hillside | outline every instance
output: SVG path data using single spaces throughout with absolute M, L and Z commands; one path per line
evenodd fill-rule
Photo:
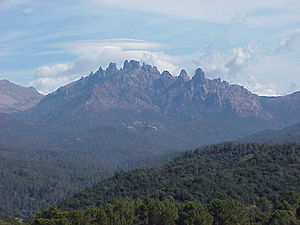
M 248 142 L 267 143 L 271 143 L 275 144 L 282 143 L 299 143 L 300 141 L 300 123 L 281 129 L 274 130 L 265 130 L 243 138 L 237 141 L 245 143 Z
M 27 218 L 32 215 L 37 211 L 44 209 L 66 197 L 108 177 L 113 175 L 113 171 L 119 166 L 121 168 L 136 168 L 160 166 L 176 156 L 169 155 L 162 157 L 152 157 L 138 161 L 133 160 L 129 163 L 124 162 L 123 165 L 118 165 L 113 168 L 109 163 L 104 163 L 98 158 L 93 158 L 93 154 L 89 155 L 78 152 L 69 153 L 57 150 L 35 150 L 17 147 L 6 146 L 0 144 L 0 175 L 1 179 L 0 186 L 0 218 L 16 217 L 21 218 Z
M 246 204 L 254 204 L 258 205 L 267 199 L 275 201 L 280 194 L 289 190 L 294 190 L 299 191 L 300 183 L 300 165 L 299 161 L 300 151 L 300 144 L 280 145 L 248 144 L 238 144 L 226 143 L 224 144 L 211 146 L 184 153 L 179 157 L 165 166 L 155 169 L 142 169 L 126 172 L 118 172 L 112 177 L 89 188 L 58 204 L 59 208 L 64 209 L 78 209 L 90 206 L 95 206 L 106 204 L 116 198 L 129 197 L 133 198 L 152 197 L 162 199 L 171 198 L 178 202 L 193 201 L 205 203 L 217 198 L 223 199 L 230 198 L 241 201 Z
M 27 88 L 13 83 L 7 80 L 0 80 L 0 113 L 6 113 L 17 112 L 29 109 L 36 105 L 40 100 L 43 96 L 43 95 L 39 93 L 32 87 Z

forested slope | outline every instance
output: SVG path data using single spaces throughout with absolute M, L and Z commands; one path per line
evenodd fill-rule
M 223 199 L 230 198 L 238 200 L 246 204 L 258 205 L 266 205 L 270 200 L 275 201 L 281 193 L 291 190 L 300 191 L 300 144 L 278 145 L 252 144 L 240 144 L 226 143 L 219 145 L 215 145 L 183 153 L 179 158 L 160 168 L 152 169 L 140 169 L 132 171 L 115 173 L 115 176 L 97 184 L 67 199 L 59 204 L 60 209 L 76 209 L 83 208 L 87 206 L 96 206 L 108 203 L 115 198 L 130 197 L 136 199 L 143 197 L 152 197 L 161 199 L 172 198 L 177 202 L 192 201 L 205 203 L 217 198 Z
M 86 187 L 91 185 L 113 175 L 111 168 L 107 167 L 98 159 L 83 153 L 77 152 L 69 153 L 57 150 L 37 150 L 1 145 L 0 145 L 0 218 L 14 217 L 23 218 L 27 218 L 32 215 L 37 211 L 42 210 L 70 195 L 81 190 Z M 172 155 L 163 157 L 150 159 L 137 162 L 133 161 L 128 165 L 118 165 L 123 168 L 131 166 L 134 167 L 143 167 L 159 165 L 168 160 Z

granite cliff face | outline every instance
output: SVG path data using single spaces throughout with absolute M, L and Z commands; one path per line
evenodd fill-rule
M 39 102 L 43 95 L 42 95 L 36 91 L 37 90 L 32 87 L 27 88 L 15 84 L 7 80 L 0 80 L 0 113 L 6 113 L 17 112 L 29 109 L 31 108 Z
M 179 76 L 173 76 L 167 70 L 161 73 L 154 67 L 131 60 L 132 61 L 125 61 L 123 68 L 118 69 L 115 63 L 111 63 L 104 71 L 101 67 L 97 72 L 89 74 L 90 75 L 61 88 L 45 97 L 32 111 L 36 118 L 45 121 L 52 121 L 71 118 L 89 119 L 101 116 L 107 113 L 112 118 L 114 113 L 117 117 L 126 112 L 132 114 L 141 115 L 144 113 L 166 117 L 179 120 L 201 120 L 224 119 L 254 119 L 267 121 L 271 121 L 273 117 L 272 113 L 267 110 L 262 103 L 261 98 L 241 86 L 233 85 L 219 79 L 212 80 L 205 78 L 204 72 L 200 68 L 196 70 L 195 75 L 191 78 L 187 75 L 186 71 L 182 70 Z

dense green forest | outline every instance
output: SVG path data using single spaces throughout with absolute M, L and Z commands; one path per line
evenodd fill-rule
M 0 145 L 0 203 L 0 218 L 16 217 L 21 218 L 27 218 L 32 215 L 37 211 L 44 209 L 70 195 L 83 189 L 84 188 L 102 180 L 107 177 L 113 175 L 113 169 L 108 167 L 104 167 L 100 160 L 87 154 L 75 152 L 71 153 L 59 151 L 41 150 L 34 150 L 22 148 L 11 147 Z M 153 166 L 164 162 L 168 157 L 164 157 L 146 160 L 138 162 L 130 162 L 132 167 L 138 167 Z M 118 166 L 122 168 L 130 167 L 123 164 Z
M 162 167 L 150 169 L 139 169 L 127 172 L 118 172 L 114 176 L 87 189 L 69 198 L 58 204 L 59 208 L 64 210 L 73 209 L 81 209 L 88 206 L 97 206 L 109 203 L 113 199 L 118 198 L 129 197 L 136 199 L 143 197 L 157 198 L 161 200 L 171 198 L 177 202 L 194 201 L 203 203 L 207 203 L 216 198 L 223 199 L 231 198 L 240 201 L 244 204 L 249 205 L 255 205 L 260 208 L 268 207 L 269 201 L 274 201 L 278 199 L 279 195 L 289 190 L 300 191 L 300 144 L 276 145 L 254 144 L 242 144 L 224 143 L 186 152 L 173 161 Z
M 140 169 L 117 172 L 114 176 L 103 181 L 72 196 L 57 204 L 59 210 L 68 210 L 68 212 L 58 211 L 54 219 L 62 219 L 68 224 L 81 224 L 70 220 L 74 213 L 83 221 L 89 214 L 88 207 L 92 207 L 97 212 L 103 210 L 108 213 L 114 199 L 130 198 L 130 202 L 135 205 L 147 198 L 155 199 L 160 202 L 170 201 L 175 204 L 180 218 L 182 207 L 187 202 L 193 202 L 193 204 L 204 204 L 200 207 L 205 207 L 216 199 L 231 200 L 245 206 L 247 212 L 262 212 L 264 222 L 256 224 L 266 224 L 271 215 L 282 217 L 296 215 L 295 213 L 278 211 L 276 207 L 279 203 L 282 195 L 288 191 L 300 192 L 300 144 L 275 145 L 255 144 L 242 144 L 224 143 L 181 153 L 176 159 L 163 166 L 150 169 Z M 35 151 L 6 148 L 2 146 L 1 150 L 2 156 L 0 160 L 1 188 L 0 196 L 1 200 L 1 218 L 7 218 L 11 216 L 22 218 L 27 218 L 35 212 L 46 208 L 51 204 L 55 203 L 65 196 L 69 195 L 94 181 L 103 179 L 106 175 L 102 173 L 103 167 L 97 174 L 93 161 L 83 155 L 81 163 L 71 154 L 50 151 L 39 154 Z M 153 164 L 169 160 L 168 156 L 164 159 L 152 158 Z M 46 211 L 35 218 L 45 219 Z M 44 224 L 65 224 L 63 223 L 45 222 Z M 152 165 L 147 162 L 140 162 L 140 165 Z M 146 224 L 141 221 L 133 224 Z M 12 224 L 18 224 L 15 220 Z
M 80 164 L 78 160 L 70 154 L 56 152 L 44 151 L 41 153 L 35 151 L 31 151 L 27 149 L 19 149 L 0 146 L 0 175 L 1 179 L 0 186 L 0 218 L 6 218 L 11 216 L 25 218 L 37 211 L 43 209 L 69 195 L 97 181 L 101 180 L 107 175 L 103 169 L 95 166 L 93 163 L 89 164 L 82 161 Z
M 93 207 L 82 210 L 62 211 L 53 206 L 48 209 L 38 213 L 27 222 L 22 222 L 16 219 L 10 219 L 6 221 L 0 221 L 0 225 L 57 225 L 300 225 L 300 194 L 296 192 L 288 192 L 279 198 L 277 202 L 270 203 L 271 208 L 267 210 L 262 210 L 253 205 L 246 206 L 237 201 L 230 199 L 222 200 L 216 199 L 207 204 L 188 201 L 181 204 L 177 204 L 171 199 L 162 200 L 147 198 L 136 200 L 130 198 L 126 198 L 115 200 L 107 206 Z

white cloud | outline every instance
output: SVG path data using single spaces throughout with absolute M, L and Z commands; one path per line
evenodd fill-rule
M 271 52 L 264 50 L 257 44 L 249 44 L 243 47 L 234 48 L 227 53 L 222 53 L 219 51 L 212 51 L 210 47 L 205 54 L 197 55 L 193 57 L 194 68 L 197 66 L 201 66 L 204 70 L 208 78 L 215 78 L 219 77 L 230 82 L 242 85 L 251 91 L 259 95 L 270 96 L 285 95 L 298 90 L 297 84 L 300 80 L 300 65 L 293 60 L 289 60 L 289 58 L 284 55 L 274 54 Z
M 65 43 L 55 44 L 54 46 L 62 48 L 69 50 L 69 53 L 76 54 L 74 55 L 79 55 L 92 52 L 98 52 L 105 48 L 107 49 L 112 48 L 120 48 L 124 50 L 135 50 L 156 49 L 161 48 L 163 45 L 159 43 L 156 43 L 143 40 L 134 39 L 118 38 L 114 38 L 116 39 L 95 40 L 91 40 L 77 41 Z
M 273 84 L 267 83 L 269 84 L 263 84 L 258 82 L 256 78 L 252 75 L 250 75 L 250 79 L 245 83 L 245 86 L 249 89 L 254 93 L 261 96 L 276 96 L 280 95 L 278 92 L 278 88 Z
M 214 51 L 208 48 L 206 54 L 196 55 L 193 58 L 193 63 L 197 66 L 201 66 L 206 72 L 208 77 L 212 78 L 216 78 L 218 77 L 222 78 L 231 82 L 236 82 L 241 79 L 241 76 L 246 76 L 250 66 L 256 63 L 261 53 L 260 48 L 257 44 L 249 43 L 245 46 L 231 49 L 228 53 L 222 53 L 219 51 Z
M 76 79 L 72 79 L 72 77 L 62 76 L 61 76 L 59 77 L 49 77 L 39 78 L 28 83 L 29 86 L 33 86 L 40 92 L 44 94 L 47 94 L 55 90 L 59 87 L 67 84 Z
M 64 49 L 69 53 L 73 54 L 78 56 L 78 57 L 70 68 L 63 73 L 68 75 L 79 74 L 84 74 L 88 73 L 92 69 L 97 69 L 100 65 L 105 67 L 111 62 L 115 62 L 121 67 L 125 59 L 133 59 L 156 65 L 161 70 L 167 69 L 174 73 L 177 69 L 174 63 L 178 62 L 178 57 L 167 55 L 161 52 L 155 51 L 155 49 L 160 48 L 162 44 L 142 40 L 132 39 L 108 39 L 106 40 L 98 40 L 80 41 L 68 43 L 64 43 L 56 45 L 56 47 Z
M 247 66 L 255 60 L 259 54 L 259 48 L 257 45 L 253 44 L 249 44 L 244 48 L 235 48 L 231 51 L 233 51 L 233 58 L 228 61 L 225 65 L 225 66 L 227 70 L 227 74 L 230 76 L 235 76 L 239 73 L 244 69 L 247 69 Z
M 48 94 L 48 93 L 53 91 L 59 87 L 67 84 L 75 79 L 74 76 L 67 76 L 63 73 L 68 70 L 69 66 L 66 64 L 56 64 L 54 65 L 46 66 L 42 66 L 38 68 L 37 68 L 35 76 L 37 77 L 36 79 L 28 83 L 29 86 L 33 86 L 40 92 L 44 94 Z
M 36 74 L 39 76 L 56 76 L 60 73 L 65 71 L 70 67 L 66 64 L 55 64 L 57 65 L 47 66 L 43 66 L 38 68 Z
M 157 66 L 160 71 L 169 70 L 172 74 L 177 75 L 181 68 L 186 68 L 191 75 L 197 67 L 202 67 L 209 78 L 215 78 L 219 77 L 232 83 L 241 84 L 253 92 L 260 95 L 280 95 L 289 93 L 298 86 L 291 85 L 291 83 L 298 84 L 300 67 L 278 56 L 268 55 L 262 51 L 261 47 L 253 42 L 241 47 L 233 48 L 227 52 L 214 51 L 210 46 L 204 54 L 199 54 L 180 56 L 173 56 L 154 50 L 162 44 L 132 39 L 111 39 L 113 40 L 85 41 L 73 42 L 56 45 L 56 47 L 77 56 L 76 60 L 68 65 L 66 64 L 60 64 L 49 66 L 44 66 L 37 69 L 38 78 L 30 83 L 43 93 L 47 93 L 78 78 L 89 74 L 91 70 L 96 70 L 101 66 L 105 68 L 110 62 L 116 62 L 120 68 L 126 59 L 133 59 Z M 284 79 L 287 75 L 290 79 Z
M 67 43 L 63 43 L 55 45 L 58 48 L 63 49 L 68 53 L 78 56 L 76 60 L 68 66 L 67 64 L 60 64 L 49 66 L 43 66 L 38 68 L 36 73 L 39 78 L 29 83 L 43 93 L 51 92 L 60 86 L 66 84 L 72 80 L 89 74 L 91 70 L 97 70 L 99 66 L 106 67 L 111 62 L 116 62 L 121 67 L 126 59 L 133 59 L 157 66 L 160 71 L 167 70 L 174 74 L 178 73 L 180 68 L 176 66 L 180 61 L 180 57 L 172 56 L 160 52 L 152 51 L 163 45 L 159 43 L 155 43 L 142 40 L 128 39 L 111 39 L 107 40 L 80 41 Z

